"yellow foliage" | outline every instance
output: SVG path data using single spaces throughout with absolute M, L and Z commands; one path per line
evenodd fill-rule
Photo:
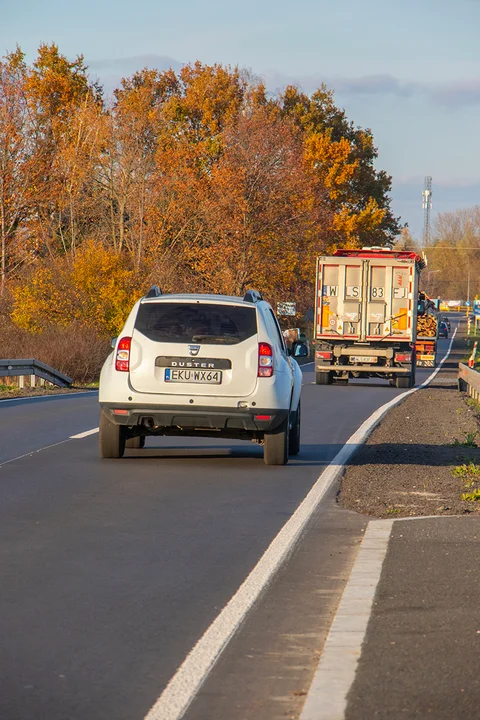
M 81 321 L 83 325 L 94 328 L 104 335 L 114 334 L 120 330 L 134 301 L 141 293 L 137 276 L 127 263 L 127 258 L 90 241 L 84 245 L 73 260 L 68 261 L 64 258 L 60 258 L 48 266 L 43 264 L 28 280 L 17 285 L 13 290 L 14 302 L 12 319 L 18 327 L 35 332 L 41 331 L 48 325 L 55 324 L 65 327 L 76 321 Z
M 350 161 L 351 147 L 347 139 L 343 138 L 336 142 L 331 140 L 331 130 L 324 132 L 313 132 L 305 138 L 305 160 L 307 167 L 321 178 L 328 191 L 331 200 L 336 200 L 347 194 L 348 185 L 359 165 L 359 160 Z
M 334 231 L 340 233 L 349 243 L 368 233 L 373 233 L 381 224 L 385 216 L 385 209 L 381 209 L 373 198 L 369 198 L 366 206 L 363 210 L 352 212 L 347 206 L 343 206 L 334 216 L 332 224 Z

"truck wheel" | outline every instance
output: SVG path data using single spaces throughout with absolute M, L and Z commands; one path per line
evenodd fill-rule
M 289 456 L 297 455 L 300 451 L 300 432 L 301 414 L 300 401 L 297 409 L 292 415 L 292 422 L 290 430 L 289 439 Z
M 127 439 L 125 443 L 125 447 L 131 449 L 140 449 L 144 447 L 145 443 L 145 436 L 135 436 L 137 437 Z
M 264 434 L 264 462 L 268 465 L 284 465 L 288 462 L 289 448 L 289 422 L 288 417 L 273 431 Z
M 316 371 L 316 384 L 319 385 L 329 385 L 333 383 L 333 373 L 330 371 L 325 372 L 323 371 Z
M 125 448 L 125 428 L 110 421 L 103 411 L 100 412 L 99 435 L 99 444 L 100 454 L 102 458 L 119 458 L 123 457 Z
M 412 375 L 399 375 L 396 379 L 396 387 L 404 389 L 413 387 L 415 381 Z

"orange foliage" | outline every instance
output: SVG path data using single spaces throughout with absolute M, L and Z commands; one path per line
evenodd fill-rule
M 289 86 L 281 96 L 270 96 L 262 85 L 237 68 L 197 63 L 185 66 L 177 73 L 144 69 L 123 80 L 112 105 L 105 108 L 100 87 L 90 82 L 82 56 L 69 62 L 53 44 L 40 46 L 34 66 L 27 67 L 20 50 L 1 61 L 0 76 L 0 127 L 6 140 L 0 150 L 1 195 L 0 200 L 2 279 L 15 285 L 13 318 L 19 326 L 38 331 L 47 320 L 64 326 L 73 319 L 106 332 L 115 332 L 131 299 L 147 285 L 138 278 L 158 278 L 166 290 L 197 290 L 241 294 L 252 284 L 267 293 L 272 300 L 296 298 L 305 308 L 310 305 L 315 255 L 340 244 L 385 243 L 400 229 L 390 210 L 390 177 L 374 168 L 377 152 L 370 132 L 354 126 L 335 105 L 332 93 L 323 86 L 310 97 Z

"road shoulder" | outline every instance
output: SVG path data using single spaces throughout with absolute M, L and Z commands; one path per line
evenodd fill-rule
M 299 716 L 338 603 L 350 574 L 366 524 L 365 519 L 358 515 L 338 508 L 335 501 L 338 485 L 334 485 L 312 518 L 302 539 L 275 577 L 272 583 L 247 617 L 241 629 L 230 642 L 184 716 L 185 720 L 211 720 L 215 718 L 228 718 L 232 720 L 283 720 Z
M 462 500 L 462 495 L 480 484 L 480 449 L 477 445 L 479 426 L 475 409 L 457 389 L 457 377 L 458 363 L 465 353 L 465 339 L 461 336 L 455 339 L 450 357 L 430 385 L 408 396 L 402 403 L 391 409 L 349 463 L 342 482 L 339 504 L 343 507 L 380 518 L 441 515 L 475 514 L 480 512 L 480 502 Z M 473 466 L 473 471 L 468 475 L 468 466 Z
M 473 720 L 478 718 L 480 691 L 477 663 L 480 634 L 478 618 L 478 599 L 480 592 L 480 578 L 477 569 L 480 558 L 480 526 L 476 517 L 443 517 L 395 521 L 354 683 L 348 696 L 345 720 L 370 720 L 374 717 L 381 718 L 419 720 L 430 717 L 440 720 Z

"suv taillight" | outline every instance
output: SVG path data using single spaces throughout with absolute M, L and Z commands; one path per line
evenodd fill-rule
M 122 337 L 118 344 L 115 361 L 115 369 L 118 371 L 125 372 L 129 372 L 130 353 L 131 345 L 131 337 Z
M 273 352 L 272 348 L 269 344 L 265 343 L 259 343 L 258 350 L 258 377 L 272 377 L 274 369 L 273 364 Z

